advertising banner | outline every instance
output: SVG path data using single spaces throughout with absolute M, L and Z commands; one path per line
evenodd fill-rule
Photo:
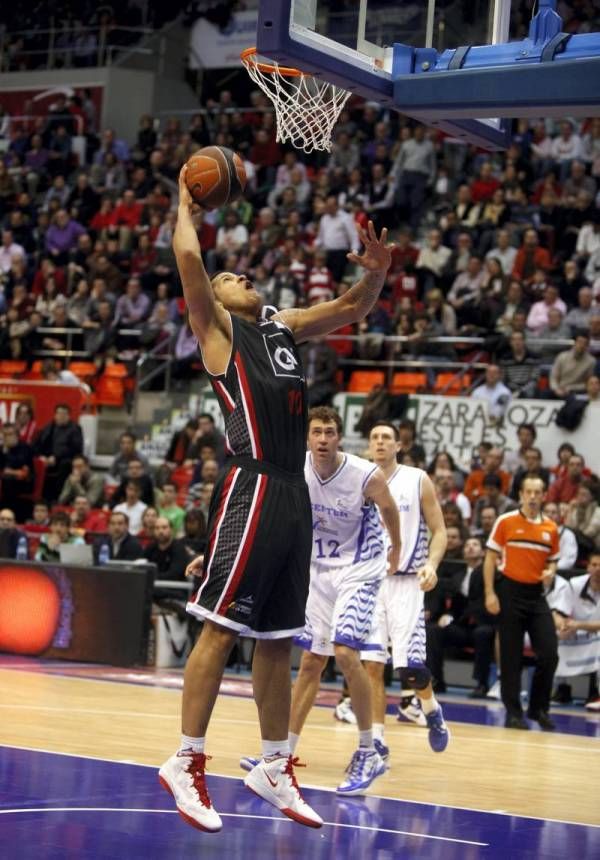
M 0 379 L 0 425 L 14 420 L 17 408 L 22 403 L 26 403 L 32 408 L 38 429 L 52 421 L 56 404 L 63 403 L 70 405 L 73 420 L 77 421 L 81 413 L 90 407 L 90 397 L 87 391 L 79 386 L 43 381 L 14 381 L 6 379 Z
M 228 26 L 223 31 L 202 17 L 197 20 L 192 27 L 190 37 L 190 49 L 189 64 L 192 69 L 204 69 L 234 67 L 240 69 L 240 55 L 243 50 L 256 44 L 257 14 L 256 10 L 236 12 L 232 15 Z
M 49 658 L 104 663 L 117 666 L 126 666 L 145 662 L 150 615 L 154 567 L 130 565 L 126 570 L 108 565 L 100 568 L 4 561 L 0 562 L 0 651 Z

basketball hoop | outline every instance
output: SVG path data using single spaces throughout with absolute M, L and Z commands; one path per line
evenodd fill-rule
M 257 60 L 257 49 L 253 47 L 242 51 L 241 60 L 250 76 L 274 104 L 276 114 L 277 142 L 290 142 L 295 147 L 309 153 L 315 150 L 330 151 L 333 128 L 350 94 L 348 91 L 294 68 L 283 67 L 276 63 L 265 63 Z

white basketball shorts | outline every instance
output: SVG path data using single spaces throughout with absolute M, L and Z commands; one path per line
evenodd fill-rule
M 328 568 L 315 564 L 311 565 L 310 587 L 306 607 L 304 632 L 294 640 L 296 644 L 318 655 L 329 656 L 334 654 L 334 644 L 341 644 L 357 650 L 376 648 L 381 649 L 380 643 L 369 643 L 376 612 L 377 596 L 382 582 L 386 577 L 386 558 L 384 554 L 374 559 L 339 568 Z
M 379 591 L 376 610 L 376 621 L 371 634 L 368 648 L 361 652 L 361 659 L 375 662 L 386 663 L 388 659 L 388 646 L 391 646 L 393 669 L 425 664 L 426 654 L 426 641 L 424 611 L 424 593 L 420 588 L 416 575 L 386 576 Z

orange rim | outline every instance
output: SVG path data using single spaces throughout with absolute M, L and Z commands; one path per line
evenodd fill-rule
M 242 62 L 247 63 L 255 67 L 265 74 L 279 73 L 284 76 L 289 77 L 294 77 L 303 76 L 311 77 L 310 73 L 306 73 L 298 69 L 259 62 L 254 59 L 257 53 L 257 47 L 251 47 L 244 50 L 240 56 Z

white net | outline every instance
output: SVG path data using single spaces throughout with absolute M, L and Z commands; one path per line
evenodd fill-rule
M 281 70 L 277 63 L 266 65 L 256 61 L 254 56 L 242 56 L 242 60 L 250 76 L 274 104 L 276 115 L 277 142 L 289 142 L 295 147 L 309 153 L 315 150 L 330 151 L 332 143 L 332 132 L 339 115 L 350 95 L 346 90 L 301 72 L 291 75 Z

